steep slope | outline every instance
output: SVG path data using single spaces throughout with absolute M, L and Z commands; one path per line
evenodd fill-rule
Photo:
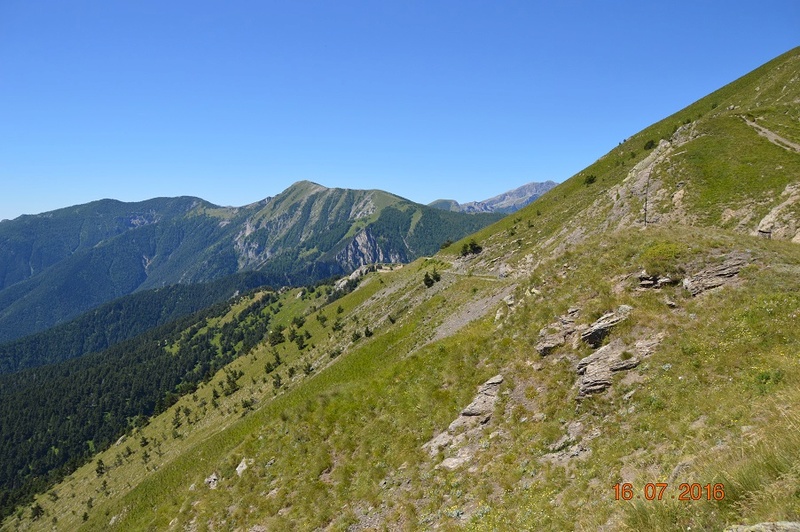
M 316 290 L 283 292 L 281 314 L 271 322 L 291 325 L 299 341 L 260 345 L 158 416 L 2 523 L 5 529 L 269 529 L 550 529 L 629 530 L 720 529 L 733 524 L 800 519 L 800 409 L 800 333 L 796 327 L 800 298 L 800 248 L 793 242 L 799 222 L 792 193 L 800 175 L 794 122 L 800 102 L 799 48 L 635 136 L 586 169 L 524 209 L 461 242 L 400 269 L 368 273 L 355 291 L 329 304 Z M 239 389 L 206 409 L 232 374 L 241 374 Z M 137 442 L 159 442 L 156 456 Z
M 380 191 L 330 189 L 308 182 L 300 182 L 273 198 L 241 208 L 221 208 L 195 198 L 158 199 L 129 204 L 107 200 L 1 223 L 0 231 L 0 341 L 7 341 L 48 328 L 108 301 L 137 291 L 180 283 L 206 282 L 242 271 L 257 270 L 267 275 L 269 283 L 277 286 L 308 283 L 348 272 L 362 265 L 374 261 L 403 262 L 435 252 L 446 239 L 458 239 L 500 218 L 494 214 L 475 218 L 457 213 L 444 213 Z
M 460 204 L 454 200 L 440 199 L 429 204 L 429 206 L 447 211 L 472 213 L 491 212 L 509 214 L 515 212 L 531 203 L 558 184 L 550 180 L 545 182 L 533 182 L 482 201 L 476 201 Z

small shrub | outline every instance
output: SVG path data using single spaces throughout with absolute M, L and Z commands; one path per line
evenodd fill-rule
M 656 141 L 652 139 L 650 139 L 645 143 L 644 148 L 646 150 L 651 150 L 655 148 L 656 146 Z
M 463 244 L 460 255 L 463 257 L 470 255 L 482 253 L 483 248 L 472 238 L 468 243 Z
M 664 242 L 660 242 L 652 245 L 645 249 L 641 256 L 641 262 L 644 269 L 651 275 L 678 275 L 683 274 L 683 267 L 678 263 L 683 253 L 683 248 L 677 244 Z
M 45 513 L 43 508 L 39 503 L 35 503 L 31 508 L 31 520 L 35 521 L 42 517 Z
M 760 372 L 756 377 L 756 387 L 760 394 L 766 394 L 772 386 L 776 385 L 782 382 L 784 377 L 784 372 L 779 369 L 777 370 L 769 370 Z
M 596 182 L 597 178 L 594 174 L 590 174 L 586 176 L 585 177 L 583 183 L 586 187 Z

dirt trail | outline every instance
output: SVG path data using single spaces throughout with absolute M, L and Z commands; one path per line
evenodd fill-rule
M 759 135 L 765 137 L 771 142 L 789 151 L 800 153 L 800 145 L 782 137 L 758 124 L 749 120 L 745 117 L 741 117 L 745 120 L 746 124 L 756 130 Z

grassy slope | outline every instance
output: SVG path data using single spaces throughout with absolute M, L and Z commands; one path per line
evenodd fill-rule
M 785 184 L 796 181 L 795 157 L 759 169 L 761 178 L 726 182 L 728 171 L 709 176 L 706 165 L 748 166 L 744 148 L 756 150 L 755 163 L 787 153 L 749 131 L 727 108 L 735 104 L 748 113 L 758 104 L 748 89 L 797 61 L 795 51 L 635 136 L 594 165 L 518 213 L 476 234 L 485 252 L 469 260 L 457 259 L 458 243 L 428 261 L 421 260 L 392 273 L 372 273 L 357 291 L 321 310 L 329 320 L 324 328 L 311 309 L 323 301 L 285 293 L 282 320 L 304 313 L 312 347 L 300 354 L 292 343 L 277 348 L 287 364 L 278 370 L 288 382 L 287 367 L 312 362 L 317 369 L 308 377 L 301 370 L 276 398 L 263 366 L 275 356 L 267 345 L 233 365 L 243 371 L 242 389 L 199 417 L 201 401 L 211 402 L 212 386 L 204 386 L 141 430 L 146 437 L 160 440 L 162 452 L 143 464 L 137 433 L 128 441 L 137 454 L 99 478 L 90 464 L 38 501 L 46 515 L 31 523 L 29 508 L 4 523 L 4 528 L 52 527 L 75 529 L 87 511 L 87 529 L 245 528 L 258 524 L 270 529 L 387 525 L 391 528 L 552 529 L 632 529 L 717 528 L 730 523 L 800 518 L 800 463 L 797 452 L 800 345 L 796 325 L 800 294 L 800 248 L 793 244 L 748 236 L 753 227 L 720 229 L 723 204 L 759 200 L 752 210 L 762 212 L 777 202 Z M 634 307 L 630 319 L 613 331 L 613 338 L 629 343 L 656 333 L 666 334 L 658 349 L 631 372 L 617 374 L 609 391 L 578 403 L 574 365 L 589 349 L 564 347 L 544 359 L 533 350 L 538 331 L 574 305 L 582 308 L 580 322 L 585 324 L 623 303 Z M 674 128 L 688 120 L 704 133 L 653 171 L 686 184 L 685 204 L 694 225 L 637 228 L 635 210 L 643 201 L 623 179 L 647 153 L 642 147 L 648 139 L 671 138 Z M 435 467 L 449 451 L 431 459 L 421 446 L 445 428 L 471 400 L 479 384 L 499 372 L 506 377 L 493 419 L 472 440 L 477 450 L 468 465 L 452 472 Z M 657 261 L 664 268 L 694 272 L 732 251 L 747 251 L 753 259 L 735 284 L 692 299 L 681 287 L 637 292 L 634 274 Z M 615 501 L 612 485 L 630 481 L 639 494 L 646 482 L 665 482 L 673 475 L 669 497 L 680 482 L 725 484 L 723 501 Z M 575 439 L 588 451 L 560 466 L 545 460 L 551 448 L 578 421 L 584 429 Z M 426 343 L 435 332 L 477 301 L 488 305 L 489 313 L 440 340 Z M 610 225 L 621 205 L 608 195 L 615 186 L 628 195 L 634 224 Z M 197 419 L 170 437 L 175 409 L 189 407 Z M 427 290 L 420 280 L 435 264 L 443 280 Z M 218 490 L 209 490 L 202 481 L 214 471 L 222 478 Z M 513 290 L 513 308 L 490 297 Z M 721 159 L 677 165 L 712 151 Z M 243 402 L 256 399 L 256 409 L 242 416 Z M 375 336 L 352 340 L 369 325 Z M 249 467 L 240 477 L 234 469 L 244 458 Z M 102 456 L 105 464 L 114 464 L 114 449 Z M 342 318 L 343 330 L 331 331 L 335 318 Z

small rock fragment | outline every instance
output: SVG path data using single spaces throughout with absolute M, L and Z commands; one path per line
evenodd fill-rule
M 219 478 L 216 472 L 215 472 L 210 475 L 210 476 L 206 478 L 204 482 L 210 490 L 211 489 L 217 489 L 219 480 Z

